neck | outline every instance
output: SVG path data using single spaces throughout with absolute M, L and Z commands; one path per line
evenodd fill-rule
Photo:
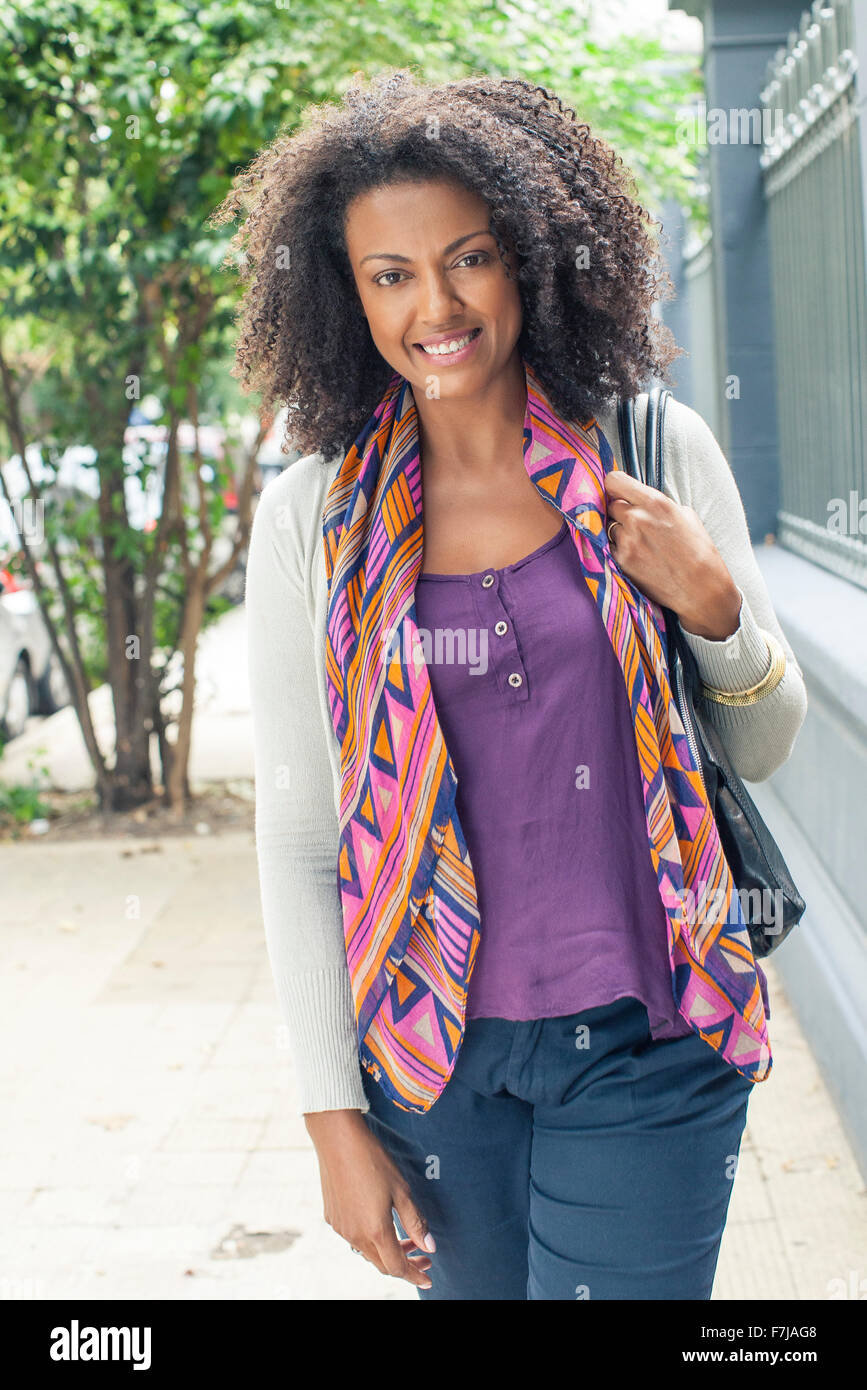
M 427 398 L 421 388 L 412 387 L 418 419 L 422 466 L 429 471 L 433 466 L 458 473 L 501 473 L 517 453 L 521 454 L 527 397 L 524 367 L 517 347 L 503 369 L 479 394 L 455 400 Z

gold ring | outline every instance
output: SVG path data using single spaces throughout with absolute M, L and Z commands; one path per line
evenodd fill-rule
M 613 520 L 607 528 L 607 532 L 610 544 L 612 538 L 612 534 L 613 528 L 617 525 L 623 525 L 619 521 Z

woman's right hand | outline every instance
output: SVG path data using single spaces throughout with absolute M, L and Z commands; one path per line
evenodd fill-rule
M 317 1150 L 326 1223 L 384 1274 L 405 1279 L 422 1289 L 433 1287 L 427 1272 L 432 1264 L 425 1250 L 436 1250 L 426 1223 L 411 1198 L 409 1186 L 387 1152 L 368 1127 L 360 1109 L 313 1112 L 304 1115 L 305 1124 Z M 399 1240 L 391 1210 L 395 1209 L 410 1239 Z

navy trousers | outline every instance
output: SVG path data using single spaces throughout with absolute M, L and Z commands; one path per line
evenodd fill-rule
M 419 1298 L 435 1300 L 706 1300 L 710 1297 L 752 1085 L 697 1035 L 653 1041 L 644 1004 L 630 997 L 572 1015 L 522 1022 L 491 1018 L 469 1020 L 453 1074 L 434 1106 L 424 1114 L 405 1112 L 388 1100 L 367 1072 L 362 1073 L 370 1107 L 365 1121 L 399 1166 L 436 1241 L 430 1272 L 433 1289 L 419 1291 Z M 399 1236 L 407 1235 L 394 1213 Z

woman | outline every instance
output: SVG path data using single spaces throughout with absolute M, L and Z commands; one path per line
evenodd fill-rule
M 294 1049 L 304 1117 L 319 1157 L 326 1221 L 381 1272 L 406 1278 L 428 1299 L 709 1298 L 751 1087 L 770 1073 L 767 993 L 668 683 L 661 606 L 676 611 L 697 659 L 714 718 L 740 775 L 762 780 L 788 758 L 806 709 L 804 683 L 753 558 L 742 505 L 728 465 L 703 419 L 673 398 L 668 407 L 665 496 L 625 474 L 618 452 L 615 402 L 665 370 L 678 350 L 653 308 L 668 282 L 643 211 L 614 152 L 547 92 L 522 80 L 468 80 L 426 88 L 404 70 L 359 87 L 258 156 L 218 215 L 248 214 L 235 238 L 247 282 L 235 371 L 269 403 L 288 403 L 287 435 L 306 454 L 264 489 L 252 528 L 247 585 L 260 885 L 270 958 Z M 639 433 L 648 397 L 638 394 Z

